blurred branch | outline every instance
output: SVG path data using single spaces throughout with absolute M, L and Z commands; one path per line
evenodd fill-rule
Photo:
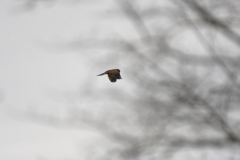
M 137 11 L 133 6 L 128 0 L 115 0 L 119 5 L 127 16 L 131 21 L 133 25 L 134 25 L 140 36 L 141 37 L 146 37 L 146 42 L 151 41 L 151 35 L 143 19 L 143 17 L 141 17 Z
M 182 147 L 199 148 L 205 148 L 207 146 L 217 148 L 227 147 L 229 145 L 229 141 L 228 139 L 216 138 L 206 139 L 208 138 L 200 139 L 194 139 L 194 140 L 183 138 L 185 137 L 180 137 L 178 138 L 173 138 L 173 140 L 170 140 L 170 144 L 169 145 L 174 148 L 177 147 Z
M 237 82 L 238 77 L 237 76 L 227 65 L 223 60 L 217 53 L 213 47 L 211 45 L 206 39 L 200 31 L 199 29 L 190 18 L 186 12 L 185 12 L 184 12 L 190 21 L 189 21 L 192 27 L 193 27 L 196 34 L 204 45 L 209 51 L 209 53 L 214 61 L 218 64 L 220 68 L 224 71 L 227 76 L 238 89 L 240 90 L 240 87 L 238 83 Z M 218 21 L 212 17 L 211 17 L 210 13 L 208 16 L 207 13 L 209 13 L 202 8 L 200 9 L 199 9 L 205 18 L 209 16 L 212 24 L 214 22 L 214 24 L 217 23 Z M 193 0 L 184 0 L 184 1 L 192 4 L 196 4 L 193 6 L 199 7 Z M 180 3 L 179 3 L 183 9 L 185 11 L 186 11 L 186 8 Z M 224 25 L 219 22 L 219 25 L 222 26 Z M 215 21 L 216 20 L 216 22 Z
M 240 46 L 240 38 L 239 34 L 235 32 L 226 24 L 219 19 L 215 17 L 208 11 L 204 8 L 205 7 L 200 6 L 198 2 L 194 0 L 183 0 L 193 11 L 197 12 L 200 17 L 208 24 L 214 27 L 219 28 L 221 29 L 226 36 L 239 46 Z
M 239 135 L 235 133 L 228 123 L 225 118 L 224 119 L 220 113 L 214 108 L 216 107 L 211 106 L 206 100 L 196 93 L 197 92 L 192 91 L 192 89 L 187 86 L 183 84 L 183 89 L 184 87 L 185 92 L 187 92 L 185 97 L 183 97 L 191 106 L 195 106 L 200 105 L 199 107 L 204 106 L 208 113 L 214 117 L 215 118 L 216 118 L 218 125 L 220 125 L 221 130 L 225 132 L 225 133 L 228 138 L 229 142 L 240 143 L 240 137 L 237 136 Z

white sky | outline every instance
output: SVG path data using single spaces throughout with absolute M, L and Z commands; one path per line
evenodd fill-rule
M 133 37 L 137 35 L 129 22 L 117 19 L 108 15 L 108 21 L 102 13 L 119 8 L 111 0 L 101 3 L 102 1 L 92 3 L 81 3 L 77 4 L 58 3 L 50 7 L 42 5 L 31 11 L 27 12 L 21 12 L 16 8 L 22 1 L 12 0 L 1 0 L 0 3 L 0 106 L 0 160 L 42 160 L 46 158 L 50 160 L 75 159 L 84 159 L 87 153 L 99 144 L 99 146 L 104 146 L 104 140 L 101 136 L 89 131 L 82 131 L 75 129 L 59 129 L 22 118 L 18 113 L 30 110 L 35 110 L 41 112 L 61 114 L 64 107 L 55 101 L 65 101 L 54 97 L 54 91 L 72 91 L 77 93 L 88 79 L 91 85 L 101 84 L 102 88 L 127 89 L 128 79 L 124 75 L 125 71 L 121 69 L 123 80 L 116 83 L 110 83 L 106 77 L 96 77 L 96 75 L 101 73 L 108 69 L 114 68 L 118 68 L 122 65 L 112 60 L 107 64 L 94 68 L 94 61 L 89 61 L 85 52 L 81 53 L 71 50 L 64 49 L 60 47 L 52 47 L 51 43 L 62 42 L 66 42 L 73 39 L 90 37 L 101 38 L 117 35 Z M 183 42 L 191 45 L 193 42 L 189 40 Z
M 1 99 L 5 98 L 0 105 L 0 159 L 9 160 L 22 160 L 45 159 L 44 158 L 53 160 L 70 159 L 74 159 L 85 156 L 85 151 L 95 145 L 99 138 L 95 133 L 86 131 L 57 129 L 53 127 L 22 119 L 12 113 L 16 111 L 26 111 L 30 108 L 34 108 L 39 111 L 46 109 L 48 111 L 55 111 L 58 106 L 52 106 L 56 103 L 45 95 L 49 88 L 64 90 L 68 90 L 77 91 L 87 77 L 84 76 L 86 72 L 92 72 L 93 82 L 103 83 L 103 85 L 112 85 L 106 77 L 95 77 L 96 75 L 105 71 L 109 67 L 116 68 L 115 63 L 109 64 L 102 66 L 91 71 L 88 70 L 88 63 L 81 54 L 77 54 L 72 51 L 62 52 L 61 49 L 46 47 L 46 44 L 57 41 L 64 42 L 73 38 L 83 37 L 87 37 L 92 34 L 100 37 L 115 27 L 104 29 L 108 25 L 108 21 L 103 22 L 97 13 L 105 10 L 108 5 L 99 3 L 94 5 L 90 4 L 69 5 L 62 3 L 56 4 L 51 8 L 41 5 L 33 11 L 25 12 L 19 12 L 16 8 L 20 3 L 16 1 L 6 0 L 0 2 L 0 34 L 1 38 L 0 47 L 0 79 Z M 114 83 L 117 88 L 123 87 L 121 83 Z M 112 2 L 108 4 L 115 6 Z

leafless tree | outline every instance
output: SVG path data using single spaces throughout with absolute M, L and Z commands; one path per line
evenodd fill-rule
M 240 120 L 239 116 L 240 88 L 239 78 L 240 62 L 240 37 L 238 28 L 240 23 L 240 2 L 236 0 L 174 0 L 168 1 L 114 0 L 121 11 L 130 22 L 138 34 L 138 38 L 121 37 L 101 39 L 83 39 L 71 41 L 67 44 L 70 48 L 79 47 L 80 49 L 86 45 L 98 47 L 103 46 L 110 52 L 99 57 L 108 56 L 108 59 L 102 58 L 93 59 L 98 64 L 103 64 L 112 59 L 118 59 L 122 70 L 128 71 L 125 76 L 131 79 L 128 89 L 116 90 L 101 90 L 104 96 L 108 93 L 109 97 L 103 97 L 92 87 L 82 88 L 81 100 L 90 107 L 77 106 L 71 109 L 65 118 L 49 116 L 37 117 L 55 125 L 71 126 L 80 128 L 84 125 L 101 133 L 111 140 L 113 144 L 108 153 L 103 159 L 109 158 L 128 159 L 158 159 L 163 156 L 170 155 L 175 151 L 185 148 L 199 150 L 209 147 L 228 151 L 240 144 Z M 36 4 L 42 1 L 25 0 L 26 4 Z

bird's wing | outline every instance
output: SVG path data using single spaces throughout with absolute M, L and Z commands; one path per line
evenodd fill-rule
M 122 79 L 120 74 L 118 73 L 114 74 L 112 74 L 110 75 L 116 79 Z
M 108 75 L 109 80 L 112 82 L 116 82 L 116 78 L 111 76 L 112 75 Z

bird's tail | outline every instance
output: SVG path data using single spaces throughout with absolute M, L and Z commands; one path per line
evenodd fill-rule
M 106 74 L 107 73 L 103 73 L 96 76 L 101 76 Z

